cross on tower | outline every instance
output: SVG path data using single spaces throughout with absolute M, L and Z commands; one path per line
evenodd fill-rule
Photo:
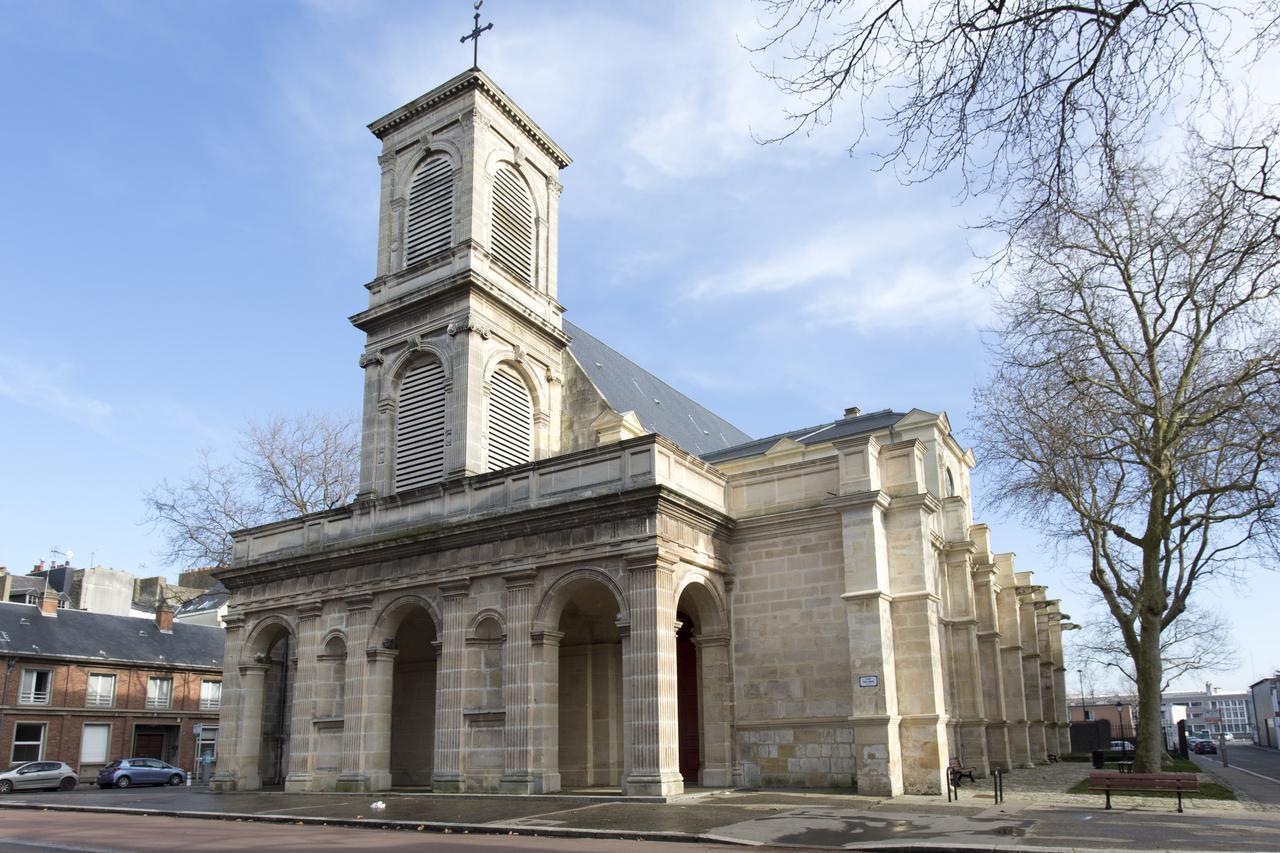
M 480 35 L 484 32 L 493 28 L 493 23 L 491 22 L 482 27 L 478 24 L 481 16 L 479 10 L 483 4 L 483 0 L 478 0 L 474 4 L 475 13 L 474 18 L 474 29 L 469 35 L 463 36 L 459 42 L 464 44 L 468 39 L 473 40 L 473 68 L 478 68 L 478 43 Z

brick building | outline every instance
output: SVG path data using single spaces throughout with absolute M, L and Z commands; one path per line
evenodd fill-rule
M 160 610 L 155 620 L 56 608 L 57 598 L 50 588 L 39 605 L 0 603 L 0 764 L 6 766 L 28 760 L 64 760 L 87 779 L 110 760 L 134 756 L 154 757 L 191 769 L 195 761 L 199 730 L 201 754 L 216 755 L 224 633 L 220 628 L 173 623 L 172 610 Z

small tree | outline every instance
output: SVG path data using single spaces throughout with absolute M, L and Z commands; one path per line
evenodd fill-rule
M 1241 559 L 1275 547 L 1280 487 L 1276 453 L 1280 442 L 1280 237 L 1280 206 L 1271 191 L 1276 148 L 1274 134 L 1253 145 L 1213 146 L 1198 140 L 1175 166 L 1159 169 L 1114 158 L 1113 181 L 1058 200 L 1032 221 L 1011 246 L 1012 283 L 999 308 L 999 325 L 988 346 L 997 368 L 977 396 L 978 445 L 997 500 L 1050 533 L 1078 544 L 1133 665 L 1139 699 L 1137 770 L 1159 771 L 1164 634 L 1186 612 L 1203 580 L 1237 567 Z
M 217 464 L 208 451 L 202 451 L 194 472 L 176 485 L 164 480 L 143 495 L 149 521 L 160 529 L 165 543 L 162 555 L 171 562 L 190 567 L 229 565 L 232 558 L 232 532 L 288 517 L 342 506 L 354 497 L 358 484 L 358 436 L 353 420 L 310 414 L 295 418 L 278 417 L 264 423 L 247 425 L 240 435 L 239 452 L 234 463 Z

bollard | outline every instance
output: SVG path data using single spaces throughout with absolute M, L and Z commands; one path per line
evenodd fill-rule
M 993 797 L 994 803 L 998 804 L 1003 803 L 1004 798 L 1003 791 L 1003 772 L 1002 768 L 997 767 L 993 769 L 992 779 L 993 777 Z

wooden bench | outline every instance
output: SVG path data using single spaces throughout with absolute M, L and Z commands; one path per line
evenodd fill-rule
M 1111 772 L 1091 772 L 1088 777 L 1090 790 L 1106 792 L 1106 809 L 1111 809 L 1111 795 L 1113 791 L 1134 792 L 1165 792 L 1172 791 L 1177 793 L 1177 813 L 1183 813 L 1182 793 L 1197 793 L 1199 789 L 1199 779 L 1195 773 L 1151 773 L 1147 774 Z
M 974 768 L 962 766 L 959 758 L 954 757 L 949 760 L 948 770 L 954 785 L 958 785 L 960 779 L 967 776 L 972 781 L 976 783 L 974 775 Z
M 1048 763 L 1057 763 L 1059 760 L 1058 754 L 1050 752 L 1046 755 Z

